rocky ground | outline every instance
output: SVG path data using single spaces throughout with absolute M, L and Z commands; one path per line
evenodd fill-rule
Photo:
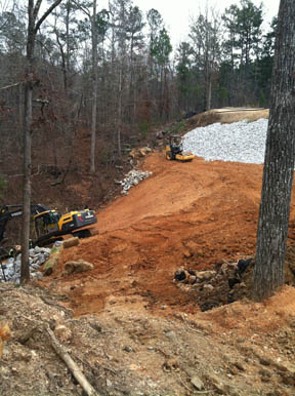
M 255 244 L 262 169 L 262 165 L 206 161 L 198 157 L 191 163 L 167 162 L 162 151 L 149 154 L 141 165 L 143 171 L 151 172 L 149 178 L 129 190 L 127 196 L 120 196 L 98 212 L 97 235 L 80 241 L 79 245 L 60 250 L 52 274 L 24 288 L 5 283 L 0 285 L 0 322 L 10 326 L 11 334 L 5 337 L 3 355 L 0 361 L 0 389 L 3 396 L 86 395 L 71 372 L 54 348 L 53 333 L 61 347 L 74 360 L 98 395 L 112 395 L 181 396 L 185 395 L 276 396 L 294 395 L 295 384 L 294 347 L 295 310 L 294 269 L 295 258 L 294 237 L 294 205 L 292 203 L 286 267 L 286 286 L 270 299 L 262 303 L 251 302 L 251 278 L 254 262 Z M 68 271 L 70 261 L 76 263 L 80 260 L 90 264 L 85 272 Z
M 4 284 L 1 288 L 1 318 L 5 318 L 13 330 L 12 338 L 5 343 L 3 356 L 0 362 L 1 395 L 9 396 L 58 395 L 83 395 L 83 391 L 67 367 L 54 350 L 48 328 L 52 329 L 59 342 L 77 364 L 99 395 L 196 395 L 200 394 L 217 395 L 269 395 L 294 395 L 294 331 L 295 323 L 294 310 L 295 292 L 293 287 L 287 287 L 264 304 L 238 302 L 202 313 L 198 312 L 186 313 L 163 306 L 155 313 L 142 297 L 108 296 L 104 310 L 98 315 L 88 315 L 78 318 L 72 316 L 72 312 L 62 307 L 65 298 L 54 296 L 39 288 L 12 288 Z

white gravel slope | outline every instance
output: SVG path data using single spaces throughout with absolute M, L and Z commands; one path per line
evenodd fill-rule
M 183 144 L 184 151 L 190 151 L 194 154 L 207 160 L 218 160 L 236 162 L 260 164 L 264 162 L 264 156 L 268 119 L 261 119 L 253 122 L 243 121 L 237 122 L 230 124 L 223 124 L 217 123 L 204 127 L 197 128 L 184 135 Z

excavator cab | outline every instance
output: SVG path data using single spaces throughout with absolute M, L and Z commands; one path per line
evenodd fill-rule
M 42 212 L 34 216 L 35 228 L 37 238 L 43 237 L 53 233 L 55 233 L 59 231 L 59 227 L 58 223 L 61 216 L 61 215 L 54 210 L 49 210 Z
M 185 152 L 183 151 L 183 147 L 182 138 L 178 135 L 170 135 L 169 138 L 169 144 L 166 145 L 166 159 L 169 160 L 176 160 L 184 162 L 190 161 L 194 159 L 194 155 L 190 152 Z

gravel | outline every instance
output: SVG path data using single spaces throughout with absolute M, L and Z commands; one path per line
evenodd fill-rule
M 0 270 L 0 282 L 13 282 L 17 284 L 21 283 L 20 282 L 21 262 L 21 254 L 18 254 L 16 258 L 11 257 L 2 262 Z M 49 257 L 51 252 L 51 248 L 39 247 L 37 246 L 29 250 L 29 261 L 31 277 L 39 280 L 42 276 L 42 274 L 39 270 L 40 266 L 45 263 L 45 262 Z
M 124 176 L 126 177 L 121 181 L 119 183 L 122 187 L 121 195 L 122 194 L 127 195 L 129 190 L 134 186 L 138 185 L 140 182 L 149 177 L 152 175 L 152 172 L 146 171 L 136 170 L 134 169 Z
M 260 164 L 264 163 L 264 158 L 266 135 L 268 123 L 268 119 L 260 119 L 254 122 L 242 121 L 229 124 L 223 124 L 217 123 L 204 127 L 197 128 L 184 135 L 183 144 L 184 151 L 190 151 L 197 156 L 205 159 L 209 161 L 217 160 L 246 163 L 251 163 Z

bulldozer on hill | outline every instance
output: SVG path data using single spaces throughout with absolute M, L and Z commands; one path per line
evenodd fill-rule
M 170 135 L 168 144 L 166 146 L 165 151 L 166 159 L 169 160 L 175 160 L 179 161 L 184 162 L 192 161 L 195 157 L 191 152 L 184 152 L 183 149 L 182 138 L 178 135 Z

